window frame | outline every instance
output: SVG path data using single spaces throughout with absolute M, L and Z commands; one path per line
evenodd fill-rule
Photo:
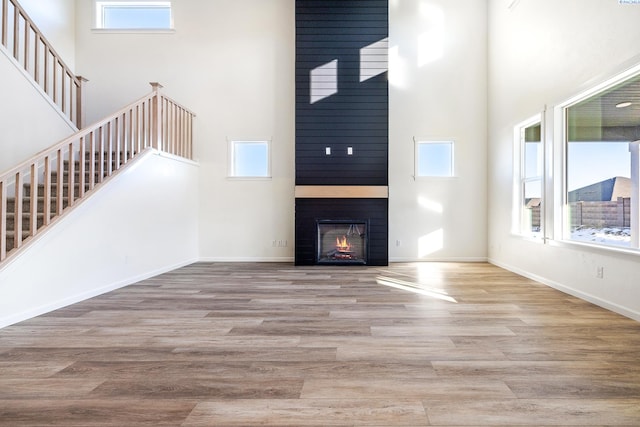
M 272 176 L 271 160 L 272 158 L 272 144 L 271 139 L 257 138 L 236 138 L 232 139 L 228 139 L 228 157 L 227 178 L 233 180 L 271 180 Z M 266 167 L 266 175 L 237 175 L 236 168 L 236 147 L 240 144 L 264 144 L 266 147 L 266 157 L 264 166 Z
M 456 177 L 455 158 L 455 140 L 451 138 L 422 138 L 414 137 L 414 179 L 418 180 L 429 179 L 450 179 Z M 423 175 L 420 174 L 420 164 L 421 160 L 420 151 L 420 146 L 429 144 L 448 144 L 450 147 L 450 162 L 449 166 L 450 174 L 446 175 L 433 175 L 429 174 Z
M 529 238 L 537 242 L 544 242 L 546 233 L 546 199 L 545 195 L 547 183 L 545 179 L 546 161 L 545 120 L 545 112 L 543 111 L 514 126 L 513 175 L 513 198 L 512 233 L 525 238 Z M 531 225 L 526 221 L 527 215 L 525 206 L 526 196 L 525 186 L 528 183 L 540 181 L 540 220 L 539 231 L 533 232 L 527 225 Z M 527 160 L 526 142 L 526 129 L 536 126 L 540 125 L 540 150 L 538 174 L 534 176 L 527 176 L 526 164 Z
M 95 18 L 93 31 L 99 32 L 116 33 L 138 32 L 147 33 L 158 33 L 174 32 L 174 20 L 172 2 L 168 1 L 144 0 L 97 0 L 94 2 Z M 155 8 L 168 9 L 169 13 L 169 27 L 141 27 L 119 28 L 106 27 L 104 22 L 105 18 L 104 9 L 109 6 L 127 8 Z
M 559 241 L 565 244 L 579 246 L 600 251 L 611 252 L 636 256 L 640 255 L 640 245 L 634 246 L 633 230 L 630 246 L 617 245 L 600 242 L 589 242 L 571 238 L 571 222 L 569 204 L 568 173 L 569 124 L 568 115 L 569 108 L 635 78 L 640 77 L 640 63 L 628 68 L 555 106 L 554 111 L 554 137 L 559 143 L 554 149 L 554 157 L 560 160 L 554 168 L 554 197 L 555 201 L 553 206 L 554 218 L 553 230 Z M 636 212 L 636 222 L 640 220 L 640 212 Z M 636 198 L 640 197 L 640 194 L 635 194 Z M 632 221 L 634 221 L 632 212 Z

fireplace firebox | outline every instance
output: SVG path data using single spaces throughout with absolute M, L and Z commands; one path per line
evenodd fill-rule
M 364 220 L 317 220 L 317 255 L 316 262 L 319 264 L 356 264 L 367 265 L 368 241 L 368 221 Z

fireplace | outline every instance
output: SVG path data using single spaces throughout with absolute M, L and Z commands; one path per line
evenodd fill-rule
M 317 256 L 316 260 L 317 264 L 357 264 L 362 265 L 367 264 L 368 228 L 368 222 L 365 220 L 317 220 Z
M 355 265 L 378 266 L 388 265 L 388 200 L 384 198 L 326 198 L 296 197 L 295 237 L 295 265 Z M 301 190 L 298 195 L 305 195 Z

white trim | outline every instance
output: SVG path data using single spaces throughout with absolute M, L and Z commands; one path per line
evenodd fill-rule
M 554 120 L 553 137 L 557 142 L 556 146 L 553 150 L 553 158 L 560 160 L 556 166 L 550 165 L 551 176 L 554 196 L 553 213 L 553 233 L 550 238 L 545 237 L 545 241 L 550 240 L 555 236 L 560 237 L 555 241 L 585 247 L 597 247 L 610 252 L 637 253 L 638 247 L 617 249 L 617 247 L 598 243 L 590 244 L 570 239 L 570 217 L 568 195 L 568 177 L 567 172 L 568 152 L 568 136 L 567 109 L 600 94 L 604 94 L 607 90 L 640 76 L 640 63 L 636 62 L 634 66 L 629 67 L 574 95 L 567 100 L 559 103 L 553 108 L 553 116 Z
M 198 262 L 217 262 L 224 263 L 222 262 L 235 263 L 257 263 L 261 262 L 278 263 L 290 263 L 294 262 L 294 257 L 200 257 Z
M 90 32 L 97 34 L 173 34 L 177 31 L 173 28 L 169 29 L 114 29 L 96 28 L 92 28 Z
M 173 10 L 171 1 L 139 0 L 113 1 L 109 0 L 96 0 L 94 3 L 94 10 L 95 18 L 94 23 L 95 27 L 91 30 L 110 33 L 121 33 L 142 32 L 146 33 L 167 32 L 172 32 L 174 28 Z M 110 6 L 119 6 L 124 8 L 131 7 L 169 9 L 169 27 L 153 28 L 106 28 L 104 25 L 104 8 Z
M 546 221 L 544 207 L 546 203 L 545 184 L 545 151 L 544 118 L 544 111 L 543 111 L 515 125 L 513 129 L 513 155 L 512 174 L 513 178 L 512 187 L 512 216 L 511 233 L 514 235 L 537 241 L 543 242 L 545 225 Z M 525 183 L 534 181 L 535 180 L 540 180 L 541 191 L 540 198 L 542 203 L 540 211 L 540 232 L 538 237 L 524 231 L 524 212 L 523 205 L 525 192 L 524 187 Z M 540 159 L 541 165 L 540 175 L 527 179 L 524 175 L 526 168 L 526 152 L 524 149 L 524 129 L 540 124 L 540 142 L 542 150 Z
M 36 317 L 86 300 L 139 282 L 174 270 L 198 262 L 194 259 L 188 259 L 173 265 L 150 271 L 95 289 L 90 290 L 79 294 L 61 299 L 20 313 L 5 317 L 0 318 L 0 329 L 10 325 Z
M 389 257 L 389 263 L 414 263 L 419 262 L 423 263 L 434 262 L 451 262 L 470 263 L 487 262 L 489 258 L 485 257 L 438 257 L 420 258 L 398 257 Z
M 545 285 L 557 290 L 586 301 L 634 320 L 640 321 L 640 312 L 633 310 L 627 308 L 592 295 L 575 289 L 541 276 L 536 275 L 505 263 L 502 263 L 490 257 L 487 262 L 496 266 L 512 272 Z
M 414 175 L 413 173 L 414 180 L 435 179 L 450 179 L 456 177 L 455 156 L 455 139 L 451 138 L 423 138 L 413 136 L 414 144 Z M 424 144 L 448 144 L 451 148 L 450 153 L 451 157 L 449 166 L 451 171 L 450 175 L 418 175 L 419 165 L 419 146 Z
M 227 138 L 228 143 L 227 144 L 228 148 L 227 155 L 228 159 L 227 166 L 227 179 L 234 180 L 272 180 L 272 138 Z M 256 176 L 235 175 L 235 148 L 236 144 L 242 144 L 240 143 L 259 144 L 266 144 L 267 154 L 266 164 L 267 170 L 265 176 L 256 175 Z

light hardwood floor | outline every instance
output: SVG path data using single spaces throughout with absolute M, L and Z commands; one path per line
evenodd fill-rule
M 388 267 L 295 267 L 290 264 L 233 264 L 199 263 L 0 330 L 0 425 L 7 426 L 421 426 L 436 425 L 447 426 L 640 426 L 640 324 L 489 264 L 475 263 L 456 264 L 444 263 L 393 264 Z

